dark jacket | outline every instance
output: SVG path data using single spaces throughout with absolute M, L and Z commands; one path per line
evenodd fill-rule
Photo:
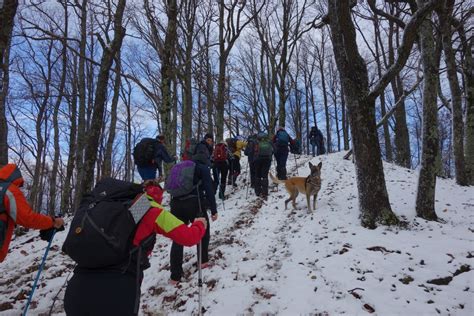
M 323 140 L 323 135 L 321 131 L 317 128 L 312 128 L 308 136 L 309 139 L 312 144 L 321 144 Z
M 288 144 L 284 145 L 278 144 L 277 141 L 278 133 L 279 133 L 284 130 L 278 130 L 276 134 L 274 135 L 272 140 L 274 147 L 274 154 L 277 155 L 282 155 L 280 154 L 288 155 L 289 151 L 289 147 L 293 140 L 290 135 Z
M 159 141 L 156 141 L 155 148 L 155 159 L 154 157 L 155 163 L 160 164 L 162 161 L 166 163 L 174 162 L 175 160 L 174 158 L 170 156 L 170 155 L 166 149 L 165 145 L 163 145 L 163 143 Z
M 200 182 L 198 187 L 199 193 L 195 190 L 190 194 L 195 194 L 199 196 L 200 200 L 204 202 L 206 206 L 210 208 L 212 216 L 217 213 L 217 207 L 215 197 L 214 184 L 211 175 L 210 171 L 209 166 L 205 164 L 198 160 L 193 160 L 196 164 L 194 177 L 193 184 L 196 185 Z

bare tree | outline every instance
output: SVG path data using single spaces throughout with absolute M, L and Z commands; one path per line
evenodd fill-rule
M 466 172 L 464 153 L 464 135 L 463 116 L 461 92 L 457 72 L 455 54 L 452 45 L 451 16 L 453 12 L 454 0 L 445 0 L 443 5 L 437 10 L 441 29 L 443 50 L 447 69 L 447 73 L 451 94 L 452 100 L 451 104 L 452 110 L 453 151 L 454 157 L 456 181 L 459 185 L 468 185 L 468 180 L 469 176 Z
M 122 25 L 123 14 L 125 8 L 126 0 L 119 0 L 116 6 L 116 10 L 113 16 L 109 17 L 113 19 L 114 31 L 114 37 L 112 41 L 107 43 L 99 36 L 99 41 L 101 42 L 103 52 L 98 77 L 94 103 L 93 114 L 86 144 L 85 155 L 86 159 L 84 163 L 83 173 L 81 171 L 81 186 L 77 189 L 80 191 L 79 196 L 81 196 L 92 187 L 94 176 L 94 167 L 97 157 L 97 153 L 101 129 L 102 131 L 104 113 L 110 69 L 115 58 L 122 45 L 122 41 L 125 35 L 125 29 Z
M 9 62 L 11 39 L 12 32 L 14 23 L 14 19 L 18 5 L 18 0 L 3 0 L 0 6 L 0 165 L 7 164 L 8 162 L 8 129 L 6 117 L 6 106 L 9 84 Z
M 218 141 L 223 140 L 224 128 L 224 110 L 225 102 L 227 62 L 231 51 L 236 41 L 239 37 L 242 31 L 254 18 L 261 10 L 265 1 L 262 1 L 261 5 L 244 18 L 245 13 L 246 1 L 229 1 L 228 5 L 225 1 L 219 1 L 218 5 L 219 45 L 219 68 L 217 80 L 217 95 L 215 107 L 216 111 L 216 140 Z
M 435 210 L 436 165 L 438 151 L 438 134 L 437 85 L 439 73 L 439 57 L 436 52 L 435 43 L 430 15 L 423 21 L 419 31 L 421 56 L 424 76 L 425 76 L 423 88 L 423 126 L 422 149 L 421 165 L 416 202 L 416 212 L 418 216 L 428 220 L 436 220 L 437 216 Z M 425 5 L 427 1 L 423 0 L 416 0 L 419 6 Z
M 288 95 L 288 76 L 290 63 L 294 52 L 300 39 L 310 28 L 305 28 L 306 11 L 314 4 L 314 0 L 295 1 L 297 0 L 285 0 L 275 6 L 274 2 L 269 2 L 267 6 L 255 17 L 254 22 L 255 27 L 259 36 L 263 51 L 270 62 L 271 70 L 271 81 L 266 83 L 271 90 L 277 90 L 279 106 L 278 109 L 278 117 L 273 117 L 270 112 L 270 123 L 269 130 L 274 131 L 277 119 L 280 125 L 284 127 L 286 123 L 286 102 Z M 252 5 L 253 12 L 257 12 L 257 4 L 260 1 L 254 1 Z M 280 8 L 282 12 L 280 16 Z
M 341 78 L 344 93 L 348 108 L 355 158 L 362 226 L 369 228 L 375 228 L 377 223 L 390 225 L 398 223 L 398 219 L 391 209 L 385 182 L 375 119 L 375 100 L 406 63 L 416 37 L 416 30 L 426 16 L 433 8 L 436 1 L 431 2 L 417 11 L 406 25 L 403 39 L 398 51 L 398 58 L 373 87 L 369 91 L 368 75 L 366 63 L 360 55 L 355 34 L 355 29 L 350 13 L 352 4 L 350 0 L 329 1 L 328 8 L 328 15 L 323 18 L 322 22 L 328 21 L 330 26 L 334 53 Z

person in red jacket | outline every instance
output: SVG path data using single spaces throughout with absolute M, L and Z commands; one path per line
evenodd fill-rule
M 191 226 L 186 225 L 172 214 L 161 206 L 163 190 L 157 182 L 151 180 L 144 183 L 145 191 L 151 201 L 151 207 L 139 222 L 133 241 L 134 246 L 142 245 L 142 249 L 149 256 L 139 256 L 141 262 L 137 263 L 137 256 L 131 256 L 130 262 L 125 266 L 116 266 L 108 268 L 91 269 L 75 267 L 73 278 L 69 281 L 65 292 L 64 303 L 65 312 L 68 316 L 91 315 L 137 315 L 139 304 L 141 283 L 143 279 L 143 270 L 150 266 L 148 258 L 153 249 L 155 241 L 155 234 L 163 235 L 184 246 L 192 246 L 198 244 L 206 232 L 207 222 L 203 217 L 195 219 Z
M 64 223 L 63 218 L 55 218 L 34 212 L 20 189 L 23 185 L 24 181 L 20 171 L 15 164 L 8 164 L 0 168 L 0 262 L 3 262 L 7 255 L 9 246 L 15 225 L 20 225 L 27 228 L 45 230 L 53 228 L 59 229 L 63 227 Z

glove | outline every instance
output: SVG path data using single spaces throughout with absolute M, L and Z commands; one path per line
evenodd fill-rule
M 49 242 L 52 238 L 56 229 L 53 227 L 48 229 L 42 230 L 40 230 L 40 238 L 45 241 L 47 241 Z M 62 230 L 64 230 L 64 226 L 62 226 Z

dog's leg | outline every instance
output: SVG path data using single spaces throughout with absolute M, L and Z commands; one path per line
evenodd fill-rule
M 292 199 L 291 195 L 290 198 L 286 199 L 285 202 L 285 209 L 286 211 L 287 207 L 288 202 L 292 200 Z
M 312 213 L 310 199 L 311 201 L 311 196 L 307 193 L 306 192 L 307 205 L 309 214 L 310 213 Z
M 313 197 L 313 210 L 317 209 L 316 208 L 316 202 L 318 194 L 317 192 Z
M 292 196 L 292 201 L 293 199 L 292 205 L 293 203 L 293 208 L 296 209 L 296 199 L 298 195 L 299 194 L 298 189 L 294 189 Z

